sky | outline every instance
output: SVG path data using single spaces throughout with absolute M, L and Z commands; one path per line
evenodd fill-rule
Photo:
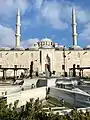
M 15 47 L 15 38 L 16 22 L 16 18 L 17 10 L 19 7 L 21 14 L 21 46 L 27 48 L 25 47 L 30 47 L 33 43 L 38 41 L 44 38 L 48 38 L 53 40 L 53 42 L 57 42 L 58 44 L 67 46 L 68 47 L 72 46 L 72 25 L 71 27 L 72 21 L 71 22 L 72 12 L 72 8 L 75 8 L 76 12 L 77 28 L 77 33 L 78 45 L 82 47 L 84 47 L 90 44 L 90 0 L 0 0 L 0 47 Z

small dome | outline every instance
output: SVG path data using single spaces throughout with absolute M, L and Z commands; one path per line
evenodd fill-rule
M 5 50 L 5 48 L 4 47 L 0 47 L 0 50 Z
M 6 50 L 10 50 L 12 48 L 7 47 L 3 48 Z
M 67 50 L 67 47 L 62 45 L 59 45 L 59 49 L 63 50 L 63 49 Z
M 10 50 L 12 48 L 6 47 L 0 47 L 0 50 Z
M 38 49 L 38 43 L 34 43 L 33 45 L 28 48 L 29 49 Z
M 55 43 L 55 48 L 58 48 L 58 43 Z
M 68 49 L 76 50 L 80 50 L 83 49 L 79 46 L 73 46 Z
M 64 48 L 64 46 L 62 45 L 57 46 L 60 48 Z
M 48 38 L 44 38 L 43 40 L 42 38 L 40 42 L 46 42 L 44 41 L 51 42 L 52 42 L 52 40 Z
M 90 45 L 88 45 L 84 48 L 86 49 L 90 49 Z
M 18 47 L 16 48 L 11 48 L 11 50 L 26 50 L 22 47 Z
M 25 50 L 25 48 L 21 47 L 20 46 L 20 50 Z
M 24 49 L 26 50 L 38 50 L 38 48 L 34 47 L 30 47 L 28 48 Z
M 57 46 L 60 48 L 66 48 L 66 46 L 62 45 Z
M 67 47 L 62 45 L 57 45 L 59 46 L 55 48 L 58 50 L 68 50 L 68 48 Z

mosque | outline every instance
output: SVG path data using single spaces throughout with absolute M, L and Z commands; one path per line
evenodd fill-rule
M 33 73 L 37 71 L 40 73 L 44 74 L 47 68 L 52 74 L 60 75 L 60 76 L 65 74 L 66 72 L 68 76 L 69 75 L 72 74 L 72 70 L 73 66 L 76 67 L 77 74 L 78 76 L 79 72 L 85 76 L 90 76 L 90 72 L 89 68 L 90 64 L 90 47 L 89 45 L 84 48 L 81 48 L 81 47 L 77 45 L 77 41 L 76 24 L 76 16 L 75 9 L 72 9 L 72 32 L 73 44 L 70 48 L 66 48 L 66 47 L 62 45 L 58 45 L 58 44 L 53 42 L 51 39 L 47 38 L 41 39 L 41 40 L 30 47 L 25 49 L 20 47 L 20 25 L 21 27 L 20 20 L 20 11 L 19 8 L 17 13 L 16 20 L 16 35 L 15 33 L 16 39 L 16 44 L 15 48 L 7 49 L 6 48 L 0 49 L 0 73 L 1 77 L 3 75 L 2 68 L 7 68 L 4 72 L 5 72 L 5 75 L 13 76 L 15 72 L 8 68 L 10 68 L 27 68 L 29 71 L 31 63 L 33 62 Z M 18 70 L 16 75 L 20 75 L 21 71 L 22 70 Z M 79 69 L 80 68 L 82 69 Z

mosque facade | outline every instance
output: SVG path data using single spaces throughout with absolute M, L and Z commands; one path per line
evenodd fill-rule
M 16 35 L 15 33 L 16 39 L 16 44 L 15 48 L 9 49 L 1 48 L 0 51 L 0 68 L 16 68 L 14 67 L 21 68 L 28 68 L 29 70 L 32 60 L 33 62 L 33 72 L 39 71 L 37 72 L 40 73 L 45 73 L 46 69 L 47 69 L 52 72 L 50 73 L 54 73 L 57 75 L 64 75 L 65 72 L 67 72 L 67 75 L 71 74 L 70 72 L 70 68 L 72 68 L 75 63 L 75 65 L 76 68 L 89 67 L 90 65 L 90 47 L 89 45 L 84 48 L 81 48 L 81 47 L 77 45 L 77 41 L 76 24 L 76 14 L 74 9 L 72 9 L 72 33 L 73 43 L 72 47 L 68 48 L 62 45 L 58 45 L 58 44 L 53 42 L 51 39 L 47 38 L 42 39 L 36 43 L 31 47 L 26 49 L 20 47 L 20 25 L 21 27 L 20 20 L 20 11 L 18 8 L 18 11 L 16 19 Z M 84 76 L 90 76 L 90 71 L 89 69 L 85 69 L 83 73 Z M 5 74 L 9 75 L 13 75 L 13 71 L 11 70 L 9 70 L 5 72 L 7 73 Z M 2 69 L 0 72 L 0 75 L 2 75 Z M 77 74 L 79 74 L 79 72 L 81 71 L 77 70 Z M 19 72 L 17 74 L 19 75 L 21 71 L 17 71 Z

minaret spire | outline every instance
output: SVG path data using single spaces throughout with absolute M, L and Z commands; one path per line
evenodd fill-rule
M 76 26 L 77 25 L 76 22 L 76 13 L 74 8 L 72 8 L 72 34 L 73 42 L 73 46 L 77 46 L 77 39 Z
M 20 35 L 21 37 L 20 32 L 20 25 L 21 27 L 20 20 L 20 10 L 18 8 L 16 19 L 16 32 L 15 37 L 16 35 L 16 48 L 20 48 Z

